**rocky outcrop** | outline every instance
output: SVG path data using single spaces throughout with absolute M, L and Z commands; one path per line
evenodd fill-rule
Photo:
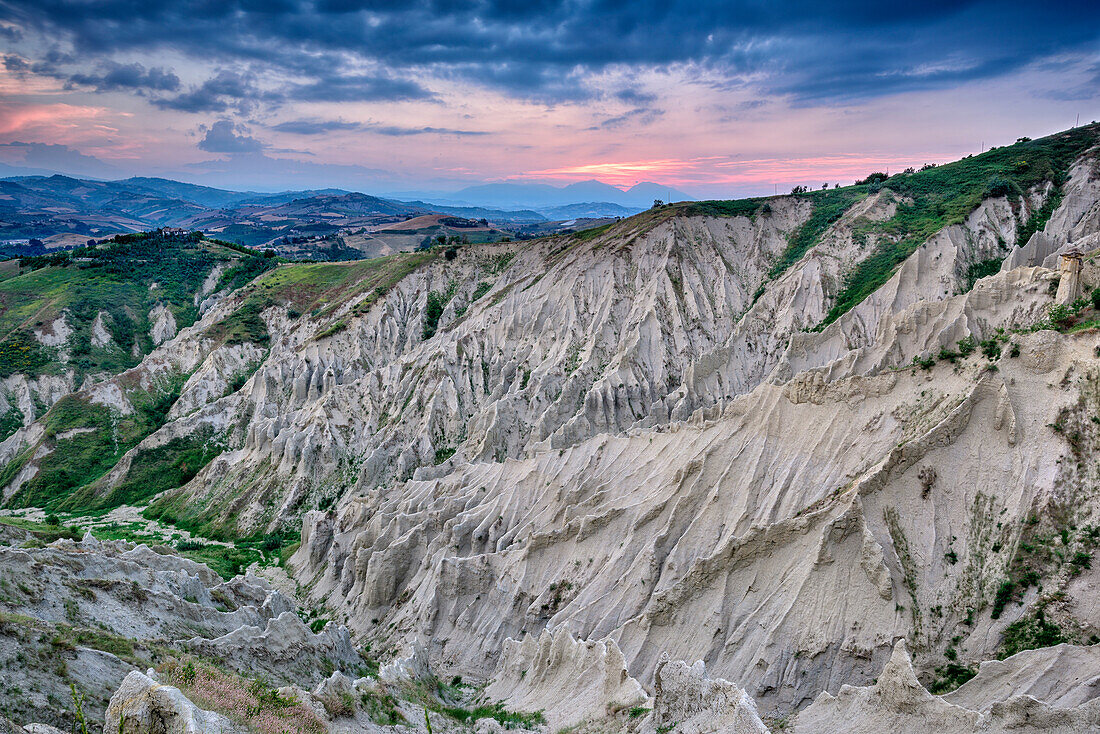
M 114 345 L 114 339 L 107 325 L 107 321 L 111 316 L 105 311 L 99 311 L 96 316 L 91 327 L 90 341 L 93 347 L 104 349 Z
M 982 662 L 976 676 L 954 691 L 943 696 L 944 701 L 985 714 L 989 714 L 996 705 L 1017 696 L 1027 696 L 1057 709 L 1072 709 L 1100 699 L 1100 645 L 1080 646 L 1063 643 L 1052 647 L 1023 651 L 1004 660 L 991 660 Z
M 604 719 L 612 712 L 646 704 L 648 697 L 639 683 L 628 675 L 622 654 L 613 640 L 575 640 L 565 627 L 553 632 L 544 629 L 539 636 L 529 636 L 520 641 L 506 640 L 500 669 L 485 692 L 492 700 L 501 700 L 509 710 L 542 711 L 550 731 L 573 727 L 589 720 Z
M 106 711 L 104 731 L 125 734 L 244 734 L 247 730 L 219 714 L 201 709 L 184 696 L 177 688 L 161 684 L 136 670 L 128 674 L 111 700 Z
M 176 336 L 178 330 L 175 318 L 170 309 L 164 304 L 157 304 L 148 314 L 150 325 L 150 337 L 154 345 L 159 345 Z
M 662 660 L 657 667 L 654 678 L 655 696 L 652 714 L 643 728 L 644 732 L 661 732 L 675 729 L 686 734 L 708 734 L 712 732 L 730 732 L 734 734 L 771 734 L 760 718 L 753 699 L 736 685 L 723 679 L 713 679 L 707 676 L 704 663 L 700 660 L 691 665 L 681 661 L 673 662 Z
M 64 347 L 74 332 L 69 322 L 69 313 L 64 310 L 52 321 L 44 324 L 33 331 L 36 340 L 44 346 L 51 347 Z
M 490 461 L 450 461 L 391 486 L 366 466 L 335 511 L 308 513 L 294 566 L 312 585 L 312 598 L 336 605 L 356 631 L 384 646 L 415 639 L 428 641 L 432 662 L 469 676 L 498 660 L 506 638 L 523 639 L 563 625 L 582 639 L 615 639 L 632 677 L 648 681 L 663 650 L 684 659 L 702 658 L 713 673 L 735 680 L 765 707 L 788 711 L 807 705 L 821 690 L 870 681 L 891 656 L 895 639 L 910 639 L 922 673 L 936 666 L 961 620 L 974 617 L 960 649 L 972 662 L 996 656 L 1002 631 L 1022 613 L 1014 606 L 995 620 L 988 610 L 1031 515 L 1092 493 L 1090 481 L 1071 467 L 1074 450 L 1056 430 L 1065 402 L 1033 399 L 1060 384 L 1066 402 L 1091 399 L 1091 339 L 1032 330 L 1052 303 L 1053 272 L 1039 265 L 999 272 L 964 293 L 969 264 L 1003 255 L 1021 223 L 1049 192 L 1038 190 L 1021 207 L 1004 199 L 988 199 L 962 223 L 943 230 L 918 249 L 877 292 L 822 331 L 800 331 L 819 322 L 828 303 L 818 276 L 836 277 L 861 254 L 852 232 L 859 217 L 886 217 L 897 201 L 887 193 L 868 199 L 828 228 L 819 245 L 776 281 L 716 341 L 693 341 L 672 301 L 634 301 L 634 307 L 659 309 L 656 325 L 681 339 L 684 381 L 650 410 L 632 412 L 633 421 L 594 424 L 592 415 L 629 406 L 611 393 L 584 396 L 585 431 L 578 411 L 542 440 Z M 688 221 L 638 234 L 629 246 L 641 269 L 663 236 L 698 258 Z M 443 344 L 480 349 L 460 339 L 493 314 L 486 308 L 410 353 L 410 364 L 421 365 Z M 636 345 L 611 363 L 645 365 L 650 374 L 674 373 L 678 362 L 629 362 L 661 345 L 642 320 L 629 326 Z M 1057 227 L 1079 237 L 1094 174 L 1077 173 L 1067 187 L 1080 214 L 1058 208 Z M 431 397 L 440 415 L 462 415 L 467 378 L 448 383 Z M 570 252 L 590 280 L 617 241 L 608 238 Z M 569 314 L 542 278 L 526 297 Z M 564 259 L 549 270 L 557 282 L 579 282 Z M 514 289 L 500 302 L 521 310 L 533 305 L 512 301 Z M 973 343 L 973 355 L 958 358 L 959 343 Z M 983 339 L 995 342 L 988 357 L 976 351 Z M 466 426 L 467 437 L 483 435 L 476 419 Z M 1069 590 L 1082 609 L 1088 594 Z
M 1053 732 L 1060 734 L 1082 734 L 1100 728 L 1100 698 L 1082 692 L 1077 681 L 1069 682 L 1063 676 L 1076 677 L 1084 674 L 1096 679 L 1095 655 L 1085 654 L 1090 665 L 1085 671 L 1060 666 L 1077 656 L 1065 651 L 1035 651 L 1018 655 L 1014 661 L 984 663 L 978 676 L 964 685 L 966 689 L 941 697 L 930 694 L 917 679 L 904 642 L 899 641 L 890 660 L 874 685 L 866 687 L 842 687 L 837 696 L 824 693 L 794 719 L 794 734 L 825 734 L 842 731 L 858 734 L 888 731 L 909 734 L 932 731 L 955 734 L 1018 732 L 1022 734 Z M 1041 671 L 1048 676 L 1039 689 L 1031 688 L 1022 680 L 1020 688 L 1006 687 L 1006 677 L 1025 671 L 1022 678 L 1030 678 Z M 1036 657 L 1045 658 L 1044 662 L 1032 669 Z M 1030 695 L 1029 691 L 1045 696 L 1046 700 Z
M 899 640 L 890 659 L 874 685 L 865 687 L 842 686 L 836 697 L 825 691 L 808 707 L 797 715 L 793 731 L 804 734 L 848 731 L 857 734 L 876 732 L 919 732 L 935 731 L 947 734 L 976 731 L 980 714 L 948 703 L 930 693 L 918 682 L 905 642 Z
M 407 482 L 400 494 L 368 491 L 352 498 L 336 519 L 325 513 L 310 515 L 294 565 L 316 579 L 315 597 L 339 602 L 353 628 L 382 645 L 413 637 L 431 642 L 432 659 L 470 676 L 499 654 L 505 639 L 566 623 L 581 638 L 613 637 L 624 654 L 630 676 L 648 680 L 663 650 L 678 658 L 703 650 L 708 668 L 741 684 L 768 709 L 808 704 L 822 688 L 836 691 L 842 683 L 871 680 L 889 656 L 895 639 L 912 635 L 925 650 L 946 644 L 969 607 L 987 611 L 1009 558 L 991 547 L 1014 547 L 1029 515 L 1062 492 L 1086 492 L 1088 484 L 1063 472 L 1067 442 L 1045 426 L 1057 422 L 1062 403 L 1029 398 L 1068 372 L 1084 375 L 1092 363 L 1091 341 L 1042 331 L 1018 338 L 1021 356 L 1001 359 L 998 372 L 987 372 L 983 358 L 868 376 L 810 372 L 785 386 L 763 385 L 708 419 L 622 437 L 604 436 L 514 462 L 461 466 L 445 478 Z M 996 621 L 977 613 L 968 653 L 979 659 L 993 657 L 1000 631 L 1019 614 L 1013 609 Z M 920 475 L 926 465 L 936 466 L 939 479 L 926 490 Z
M 24 726 L 19 734 L 23 732 L 27 734 L 65 734 L 65 732 L 58 728 L 47 724 L 37 723 L 31 723 Z
M 249 573 L 226 582 L 204 565 L 175 554 L 167 548 L 97 540 L 88 534 L 80 541 L 62 540 L 45 547 L 20 547 L 33 541 L 31 535 L 0 523 L 0 650 L 0 674 L 7 684 L 0 690 L 0 708 L 23 721 L 41 721 L 68 726 L 70 708 L 56 704 L 71 700 L 70 682 L 87 695 L 86 716 L 101 720 L 105 703 L 131 669 L 161 661 L 153 652 L 169 640 L 184 638 L 194 648 L 252 676 L 261 671 L 270 679 L 309 683 L 325 676 L 334 664 L 354 674 L 362 663 L 345 629 L 332 624 L 316 636 L 299 620 L 290 601 L 263 579 Z
M 414 640 L 410 645 L 406 655 L 396 655 L 393 659 L 382 666 L 379 671 L 378 678 L 387 683 L 414 683 L 420 681 L 429 680 L 432 676 L 428 659 L 427 649 Z
M 196 637 L 182 643 L 202 655 L 223 661 L 228 666 L 240 672 L 251 674 L 262 672 L 277 682 L 312 686 L 324 676 L 322 669 L 332 665 L 350 672 L 356 672 L 364 663 L 352 643 L 347 628 L 330 622 L 317 634 L 312 633 L 294 611 L 285 611 L 267 622 L 266 627 L 244 625 L 223 636 L 211 639 Z

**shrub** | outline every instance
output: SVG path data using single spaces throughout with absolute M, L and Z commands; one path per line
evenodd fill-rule
M 1091 304 L 1094 309 L 1100 310 L 1100 287 L 1093 289 L 1090 295 Z
M 855 185 L 868 185 L 885 182 L 889 177 L 885 172 L 873 172 L 863 179 L 855 181 Z
M 289 731 L 313 734 L 322 734 L 326 729 L 311 709 L 297 700 L 282 696 L 269 684 L 261 679 L 249 680 L 230 673 L 226 673 L 206 664 L 196 664 L 189 660 L 185 665 L 176 660 L 171 660 L 160 669 L 170 683 L 178 686 L 186 696 L 202 708 L 218 712 L 234 720 L 246 722 L 249 731 L 265 734 L 284 734 Z
M 1071 563 L 1079 569 L 1091 569 L 1092 556 L 1090 552 L 1084 551 L 1077 551 L 1071 561 Z
M 476 301 L 486 294 L 491 289 L 492 285 L 486 281 L 481 281 L 476 286 L 471 296 L 471 302 Z
M 929 370 L 934 366 L 936 361 L 934 357 L 930 356 L 923 358 L 916 356 L 913 359 L 913 365 L 923 370 Z
M 973 263 L 968 267 L 967 278 L 966 291 L 970 291 L 974 286 L 977 280 L 996 274 L 1000 269 L 1004 259 L 1003 257 L 996 257 Z
M 422 332 L 422 338 L 425 340 L 429 339 L 435 334 L 438 327 L 438 323 L 443 313 L 447 300 L 444 295 L 435 291 L 431 291 L 428 295 L 423 319 Z
M 1057 329 L 1065 329 L 1072 323 L 1074 316 L 1074 311 L 1067 306 L 1060 304 L 1056 304 L 1051 306 L 1048 313 L 1051 324 Z
M 983 355 L 992 361 L 1001 356 L 1001 347 L 996 339 L 987 339 L 979 343 Z
M 375 723 L 383 726 L 406 725 L 407 721 L 398 707 L 397 699 L 390 692 L 380 692 L 368 691 L 361 694 L 360 702 L 370 718 Z
M 1012 580 L 1005 579 L 999 586 L 996 593 L 991 613 L 991 618 L 998 619 L 1009 601 L 1013 598 L 1016 589 L 1015 584 Z
M 975 676 L 978 671 L 974 668 L 965 666 L 955 662 L 950 662 L 944 666 L 935 669 L 937 677 L 928 687 L 929 692 L 936 694 L 941 694 L 955 689 Z
M 356 703 L 354 698 L 348 691 L 339 691 L 339 692 L 327 694 L 321 697 L 322 704 L 329 716 L 334 718 L 343 717 L 349 717 L 354 715 L 356 710 Z
M 1018 193 L 1018 188 L 1012 181 L 999 175 L 995 175 L 989 179 L 984 192 L 983 198 L 990 198 L 1004 196 L 1008 196 L 1014 193 Z
M 1009 625 L 1005 630 L 1003 645 L 997 656 L 1002 660 L 1020 651 L 1052 646 L 1068 641 L 1066 637 L 1057 625 L 1046 620 L 1043 608 L 1039 607 L 1033 616 L 1026 616 Z

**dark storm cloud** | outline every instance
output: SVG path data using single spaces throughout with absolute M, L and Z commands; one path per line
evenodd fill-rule
M 179 88 L 180 80 L 175 74 L 160 67 L 146 68 L 139 63 L 123 64 L 108 62 L 98 72 L 90 74 L 75 74 L 69 77 L 69 83 L 94 87 L 98 91 L 107 91 L 123 89 L 171 92 Z
M 65 39 L 82 57 L 108 58 L 112 53 L 171 50 L 202 60 L 307 75 L 310 80 L 286 85 L 273 95 L 299 100 L 362 101 L 428 98 L 429 92 L 416 81 L 426 70 L 439 78 L 458 78 L 549 101 L 581 99 L 592 93 L 583 82 L 587 74 L 615 65 L 658 68 L 677 63 L 696 64 L 733 83 L 749 77 L 766 92 L 784 94 L 801 103 L 843 102 L 914 90 L 946 87 L 1012 72 L 1031 62 L 1054 55 L 1094 53 L 1100 36 L 1100 3 L 972 0 L 885 4 L 879 0 L 747 2 L 628 0 L 427 0 L 355 2 L 351 0 L 237 0 L 193 3 L 117 0 L 90 3 L 55 0 L 0 0 L 0 17 L 24 32 Z M 230 95 L 211 94 L 200 87 L 163 105 L 187 111 L 218 111 L 231 107 Z M 362 63 L 376 67 L 378 74 L 362 76 Z M 619 97 L 633 105 L 628 84 Z M 257 89 L 243 95 L 261 101 Z
M 258 153 L 268 146 L 252 137 L 247 129 L 228 120 L 218 120 L 206 132 L 205 137 L 198 144 L 199 149 L 209 152 L 234 154 L 247 153 Z
M 33 74 L 49 77 L 64 81 L 67 88 L 90 87 L 99 92 L 121 90 L 132 91 L 141 94 L 147 92 L 170 92 L 179 88 L 180 80 L 174 73 L 161 67 L 147 68 L 139 63 L 122 64 L 109 60 L 98 63 L 93 71 L 70 74 L 64 67 L 73 63 L 74 59 L 55 50 L 34 63 L 13 53 L 3 56 L 4 67 L 9 71 L 21 76 Z
M 233 107 L 241 111 L 246 110 L 258 94 L 251 82 L 240 74 L 224 70 L 198 86 L 176 96 L 156 99 L 153 103 L 160 108 L 186 112 L 221 112 Z
M 626 88 L 615 92 L 614 96 L 621 101 L 634 104 L 647 104 L 656 101 L 656 96 L 648 93 L 643 92 L 635 88 Z
M 24 59 L 16 55 L 10 54 L 4 56 L 3 60 L 5 68 L 9 71 L 17 73 L 23 73 L 31 71 L 32 65 Z
M 312 83 L 294 86 L 287 90 L 286 97 L 303 101 L 336 102 L 394 101 L 417 99 L 425 99 L 431 97 L 431 93 L 418 84 L 412 81 L 382 76 L 354 75 L 328 76 Z

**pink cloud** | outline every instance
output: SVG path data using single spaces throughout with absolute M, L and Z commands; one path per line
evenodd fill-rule
M 0 103 L 0 135 L 4 135 L 32 131 L 52 143 L 66 143 L 84 137 L 93 120 L 107 113 L 107 109 L 102 107 L 80 106 L 61 103 L 37 104 L 8 104 Z M 79 135 L 72 135 L 72 131 L 77 131 Z

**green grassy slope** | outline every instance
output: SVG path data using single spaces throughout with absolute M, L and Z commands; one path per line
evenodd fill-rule
M 1031 188 L 1050 182 L 1056 187 L 1054 196 L 1058 198 L 1072 162 L 1099 142 L 1100 125 L 1093 124 L 1032 141 L 1024 139 L 1013 145 L 993 149 L 980 155 L 913 173 L 896 174 L 881 184 L 911 201 L 899 206 L 895 216 L 885 222 L 866 222 L 866 231 L 886 235 L 878 240 L 875 251 L 852 270 L 822 325 L 827 325 L 861 302 L 889 279 L 898 265 L 930 237 L 945 226 L 961 223 L 985 198 L 1006 196 L 1014 203 Z M 1037 218 L 1020 232 L 1020 245 L 1048 220 L 1056 202 L 1057 198 L 1037 213 Z
M 270 259 L 203 240 L 196 234 L 176 238 L 151 233 L 121 236 L 108 244 L 4 263 L 0 277 L 0 378 L 20 371 L 31 375 L 57 373 L 73 367 L 79 380 L 85 373 L 103 371 L 118 373 L 135 365 L 152 349 L 148 312 L 159 302 L 169 307 L 180 329 L 192 324 L 198 316 L 193 297 L 213 267 L 219 263 L 238 263 L 227 275 L 243 269 L 253 271 L 253 277 L 271 264 Z M 69 340 L 69 362 L 59 360 L 60 350 L 44 347 L 32 336 L 35 330 L 46 329 L 64 312 L 73 334 Z M 103 348 L 92 345 L 92 325 L 100 312 L 113 343 Z
M 126 453 L 163 424 L 187 376 L 176 373 L 151 386 L 126 374 L 119 378 L 119 387 L 136 410 L 127 416 L 91 403 L 78 393 L 63 398 L 44 416 L 46 434 L 38 444 L 29 447 L 0 470 L 0 485 L 7 485 L 42 448 L 50 451 L 38 460 L 38 472 L 11 497 L 8 504 L 82 513 L 100 511 L 126 504 L 142 504 L 160 492 L 182 486 L 223 450 L 223 437 L 208 433 L 176 439 L 161 448 L 139 451 L 122 481 L 108 492 L 99 481 Z M 272 269 L 272 259 L 234 252 L 214 243 L 196 243 L 195 259 L 200 262 L 234 259 L 221 278 L 222 285 L 241 286 L 239 308 L 206 332 L 224 343 L 265 343 L 269 337 L 260 312 L 273 305 L 283 305 L 292 316 L 304 314 L 331 320 L 337 306 L 366 293 L 357 310 L 361 314 L 410 272 L 436 258 L 440 252 L 428 251 L 355 262 L 290 264 Z M 125 295 L 143 281 L 100 276 L 102 271 L 84 272 L 74 267 L 51 266 L 1 282 L 0 286 L 33 275 L 68 282 L 70 278 L 94 278 L 91 284 L 116 295 Z M 193 281 L 205 278 L 206 270 L 189 277 L 185 271 L 174 283 L 168 282 L 163 271 L 153 273 L 178 295 L 181 315 L 193 309 L 190 300 L 183 302 Z M 37 312 L 50 309 L 60 312 L 61 304 L 73 301 L 60 285 L 55 293 L 43 290 Z M 197 508 L 177 507 L 168 497 L 157 505 L 157 516 L 171 514 L 173 520 L 185 521 Z M 82 299 L 100 292 L 79 279 Z M 193 253 L 189 248 L 178 248 L 176 265 Z M 339 330 L 340 320 L 322 328 L 319 336 Z

